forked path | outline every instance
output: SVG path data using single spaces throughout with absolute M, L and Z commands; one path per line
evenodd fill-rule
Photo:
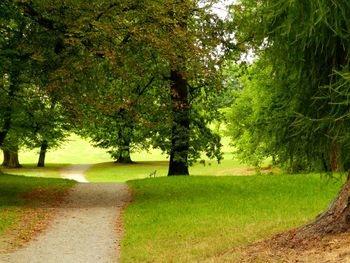
M 118 244 L 120 240 L 120 234 L 118 231 L 118 220 L 120 220 L 120 214 L 121 208 L 125 206 L 130 199 L 129 191 L 126 184 L 122 183 L 79 183 L 71 190 L 66 202 L 59 207 L 57 214 L 47 230 L 43 234 L 39 235 L 26 246 L 13 253 L 0 256 L 0 262 L 22 263 L 113 263 L 118 262 L 119 253 L 118 248 Z

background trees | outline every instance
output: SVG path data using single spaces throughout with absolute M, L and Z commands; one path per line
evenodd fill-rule
M 302 3 L 298 1 L 291 4 L 281 3 L 264 3 L 249 1 L 242 1 L 242 5 L 235 14 L 237 25 L 237 40 L 248 48 L 253 48 L 260 58 L 240 80 L 250 87 L 243 91 L 244 95 L 238 95 L 255 101 L 254 106 L 249 106 L 252 113 L 248 115 L 251 125 L 254 114 L 253 127 L 247 128 L 247 132 L 254 133 L 254 142 L 265 148 L 264 159 L 267 155 L 274 156 L 277 161 L 294 171 L 312 169 L 336 170 L 347 162 L 345 153 L 348 146 L 344 139 L 347 133 L 343 121 L 346 114 L 346 97 L 342 90 L 347 87 L 345 76 L 347 69 L 347 40 L 343 33 L 348 23 L 342 14 L 346 7 L 343 3 L 337 2 L 331 4 L 324 2 L 318 2 Z M 237 112 L 244 105 L 240 106 L 233 111 Z M 245 8 L 251 12 L 241 11 Z M 260 18 L 255 20 L 252 16 Z
M 253 48 L 261 58 L 248 70 L 248 74 L 242 81 L 248 89 L 240 91 L 239 98 L 234 106 L 232 115 L 236 117 L 244 110 L 242 125 L 238 128 L 232 127 L 238 138 L 237 145 L 244 145 L 245 140 L 256 145 L 259 150 L 258 158 L 270 156 L 293 171 L 310 169 L 321 167 L 325 170 L 341 171 L 341 164 L 347 163 L 349 143 L 348 139 L 349 127 L 347 123 L 349 102 L 349 39 L 348 35 L 350 22 L 349 17 L 349 3 L 341 1 L 283 1 L 278 2 L 268 1 L 251 1 L 247 0 L 235 7 L 236 35 L 237 41 L 247 48 Z M 350 194 L 349 189 L 350 177 L 336 200 L 327 212 L 318 218 L 315 223 L 305 227 L 300 233 L 308 235 L 323 234 L 347 230 L 349 225 L 349 205 L 347 201 Z M 245 153 L 249 155 L 252 151 L 248 149 Z
M 188 175 L 188 165 L 200 156 L 200 152 L 205 151 L 209 157 L 220 159 L 220 139 L 208 126 L 218 115 L 217 109 L 220 105 L 216 94 L 224 91 L 219 65 L 224 55 L 224 44 L 227 36 L 225 24 L 210 9 L 212 3 L 203 1 L 199 7 L 197 1 L 132 1 L 117 3 L 107 0 L 90 3 L 82 1 L 69 1 L 58 3 L 51 1 L 24 1 L 10 2 L 12 10 L 28 31 L 24 38 L 18 37 L 28 53 L 27 61 L 32 66 L 33 72 L 26 71 L 29 78 L 28 87 L 34 87 L 45 90 L 53 103 L 63 105 L 73 119 L 79 119 L 85 122 L 73 122 L 80 127 L 85 127 L 89 136 L 101 147 L 109 148 L 120 162 L 128 153 L 131 146 L 147 146 L 151 144 L 155 147 L 160 148 L 170 156 L 169 175 Z M 18 80 L 13 73 L 3 73 L 6 77 L 14 76 Z M 43 150 L 47 140 L 43 137 Z M 17 36 L 23 36 L 24 32 L 19 32 Z M 3 132 L 6 133 L 5 120 Z M 13 44 L 12 49 L 19 47 Z
M 51 97 L 48 91 L 50 80 L 50 74 L 60 66 L 61 39 L 52 29 L 52 25 L 45 19 L 33 10 L 30 5 L 26 5 L 26 1 L 3 1 L 0 5 L 0 58 L 1 92 L 0 115 L 0 146 L 5 152 L 5 166 L 19 166 L 18 159 L 16 155 L 19 146 L 37 147 L 43 146 L 39 167 L 44 165 L 44 156 L 45 148 L 57 144 L 63 137 L 64 123 L 63 110 L 58 101 Z

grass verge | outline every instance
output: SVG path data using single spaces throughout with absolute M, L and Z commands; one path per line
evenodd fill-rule
M 1 168 L 2 171 L 7 174 L 18 175 L 22 175 L 32 177 L 37 177 L 56 178 L 60 178 L 60 170 L 63 168 L 68 166 L 70 164 L 48 164 L 47 163 L 45 167 L 40 168 L 33 164 L 25 164 L 20 168 L 9 168 L 11 169 L 5 168 Z
M 83 164 L 105 162 L 111 161 L 109 154 L 103 149 L 96 148 L 91 146 L 89 142 L 74 134 L 72 134 L 62 146 L 58 149 L 51 149 L 47 151 L 46 158 L 46 163 L 58 163 L 79 164 Z M 38 160 L 38 149 L 34 150 L 24 150 L 19 153 L 20 164 L 36 164 Z
M 252 176 L 246 177 L 208 177 L 202 176 L 185 177 L 157 178 L 129 181 L 129 185 L 133 191 L 133 203 L 126 209 L 124 221 L 125 227 L 125 235 L 122 244 L 122 262 L 196 262 L 200 261 L 221 262 L 216 260 L 221 255 L 233 248 L 250 243 L 273 234 L 305 223 L 315 217 L 320 211 L 324 210 L 340 188 L 343 180 L 333 181 L 328 181 L 315 174 L 307 175 Z M 230 263 L 235 261 L 235 255 L 230 255 Z
M 15 247 L 20 245 L 28 240 L 37 232 L 41 231 L 46 225 L 52 214 L 53 209 L 62 199 L 67 190 L 75 184 L 73 181 L 61 179 L 37 178 L 12 175 L 0 173 L 0 252 L 5 252 Z
M 118 164 L 111 162 L 95 164 L 86 172 L 86 178 L 91 182 L 125 182 L 129 180 L 149 178 L 150 173 L 155 170 L 157 170 L 156 177 L 163 177 L 167 175 L 168 169 L 168 161 L 141 161 L 131 164 Z M 251 175 L 255 174 L 254 168 L 249 168 L 233 160 L 223 160 L 219 165 L 216 161 L 212 161 L 207 160 L 205 165 L 197 163 L 190 168 L 190 174 L 192 175 L 209 176 L 207 175 L 216 176 L 241 175 Z M 265 171 L 270 173 L 271 170 Z
M 168 161 L 149 161 L 145 162 L 139 162 L 131 164 L 126 164 L 106 163 L 102 163 L 94 165 L 85 173 L 86 177 L 89 182 L 125 182 L 129 180 L 140 179 L 148 178 L 150 173 L 155 170 L 157 170 L 156 176 L 165 176 L 167 171 L 168 165 Z

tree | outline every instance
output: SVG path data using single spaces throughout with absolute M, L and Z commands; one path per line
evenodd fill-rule
M 150 140 L 152 129 L 152 116 L 157 110 L 158 106 L 153 103 L 156 96 L 154 88 L 155 77 L 151 77 L 147 80 L 146 76 L 130 79 L 126 81 L 117 77 L 112 74 L 111 69 L 105 68 L 110 66 L 108 61 L 104 61 L 105 65 L 103 71 L 91 72 L 90 75 L 99 78 L 103 77 L 108 80 L 103 82 L 103 89 L 98 88 L 94 89 L 88 88 L 88 95 L 84 101 L 76 102 L 80 107 L 80 111 L 84 113 L 81 122 L 82 130 L 78 133 L 89 138 L 96 146 L 107 149 L 117 163 L 132 163 L 131 156 L 132 151 L 138 149 L 148 149 L 150 146 Z M 101 81 L 95 80 L 98 85 L 101 85 Z M 90 81 L 87 86 L 92 84 Z
M 258 119 L 264 120 L 263 124 L 269 126 L 260 132 L 257 125 L 250 126 L 250 133 L 256 134 L 252 138 L 265 137 L 267 131 L 271 132 L 270 137 L 275 141 L 268 154 L 276 156 L 283 163 L 293 160 L 293 156 L 302 155 L 302 162 L 311 164 L 320 159 L 326 169 L 340 170 L 341 162 L 346 163 L 349 158 L 347 154 L 349 147 L 348 141 L 349 127 L 347 120 L 349 113 L 348 109 L 349 69 L 350 41 L 346 33 L 350 23 L 348 17 L 349 3 L 344 1 L 266 1 L 251 1 L 247 0 L 236 6 L 234 14 L 237 32 L 237 41 L 248 48 L 253 48 L 271 71 L 268 73 L 271 80 L 260 82 L 261 86 L 254 86 L 256 91 L 261 90 L 268 99 L 276 98 L 277 107 L 271 107 L 274 103 L 266 111 L 261 107 L 254 109 Z M 328 210 L 309 225 L 302 227 L 295 236 L 295 239 L 345 231 L 349 229 L 350 207 L 348 201 L 350 194 L 350 172 L 345 185 L 334 202 Z M 264 96 L 255 99 L 265 105 Z M 272 117 L 273 122 L 264 116 L 266 113 Z M 267 142 L 266 137 L 261 142 Z
M 120 80 L 125 80 L 137 85 L 139 78 L 145 78 L 146 82 L 153 77 L 164 82 L 151 87 L 160 94 L 168 94 L 168 99 L 161 98 L 165 104 L 160 104 L 160 108 L 153 115 L 158 114 L 160 109 L 166 109 L 167 113 L 162 121 L 167 123 L 166 129 L 162 122 L 155 129 L 155 137 L 165 136 L 165 140 L 157 140 L 163 144 L 157 144 L 170 155 L 169 175 L 188 174 L 189 154 L 196 153 L 200 150 L 207 150 L 203 146 L 191 145 L 191 135 L 196 128 L 196 122 L 192 121 L 191 109 L 192 95 L 205 96 L 211 93 L 220 92 L 221 86 L 219 66 L 222 52 L 217 48 L 225 41 L 224 26 L 221 20 L 215 15 L 209 12 L 210 3 L 200 8 L 195 1 L 132 1 L 117 3 L 105 0 L 97 5 L 74 0 L 68 8 L 67 3 L 54 6 L 36 1 L 32 6 L 37 13 L 44 14 L 54 23 L 54 27 L 62 30 L 65 37 L 65 45 L 77 51 L 76 56 L 71 56 L 67 59 L 73 67 L 70 71 L 62 70 L 65 80 L 73 80 L 77 78 L 73 74 L 81 74 L 82 70 L 94 65 L 97 58 L 107 59 L 113 64 L 116 78 Z M 216 135 L 208 136 L 207 132 L 203 139 L 204 146 L 212 139 L 217 148 L 221 148 Z M 73 88 L 77 83 L 73 81 L 63 85 L 66 94 L 74 95 Z
M 147 36 L 146 40 L 151 42 L 149 46 L 159 62 L 166 65 L 159 74 L 166 77 L 168 81 L 168 93 L 170 97 L 168 103 L 169 120 L 170 124 L 167 131 L 169 141 L 163 142 L 161 146 L 170 156 L 168 175 L 188 175 L 189 158 L 196 156 L 198 151 L 204 148 L 198 147 L 191 138 L 199 122 L 194 121 L 195 116 L 192 112 L 195 100 L 195 95 L 204 96 L 214 92 L 219 92 L 221 87 L 220 72 L 216 67 L 220 59 L 217 49 L 224 40 L 223 25 L 219 18 L 213 14 L 207 12 L 207 7 L 199 8 L 194 1 L 167 1 L 163 7 L 159 6 L 151 12 L 143 14 L 144 20 L 134 26 L 145 28 L 145 24 L 150 23 L 146 28 Z M 217 136 L 203 137 L 203 145 L 211 139 L 216 142 L 216 147 L 220 148 L 220 142 L 216 141 Z M 214 112 L 217 108 L 211 108 Z M 159 3 L 152 3 L 158 6 Z
M 219 157 L 220 142 L 217 135 L 212 133 L 208 127 L 211 120 L 205 117 L 213 117 L 218 109 L 211 107 L 205 109 L 214 113 L 209 114 L 195 110 L 193 102 L 202 100 L 193 96 L 205 97 L 222 90 L 222 82 L 219 67 L 223 52 L 223 44 L 227 38 L 225 25 L 217 16 L 209 11 L 213 1 L 203 1 L 200 7 L 196 1 L 187 0 L 177 1 L 172 0 L 158 1 L 131 1 L 116 3 L 110 0 L 88 3 L 86 1 L 70 0 L 59 3 L 52 1 L 33 1 L 19 1 L 12 4 L 21 10 L 22 17 L 32 21 L 43 32 L 53 45 L 54 51 L 64 57 L 63 62 L 50 75 L 49 90 L 72 114 L 81 115 L 72 101 L 84 94 L 78 81 L 89 68 L 94 68 L 104 59 L 113 64 L 113 69 L 118 80 L 127 80 L 136 85 L 143 77 L 145 82 L 155 77 L 158 81 L 151 88 L 159 94 L 154 102 L 159 106 L 157 111 L 151 112 L 154 117 L 162 110 L 166 110 L 163 119 L 153 130 L 154 143 L 170 155 L 169 175 L 188 174 L 188 166 L 192 159 L 198 157 L 198 152 L 204 150 L 212 157 Z M 194 121 L 193 117 L 200 117 L 199 121 Z M 205 133 L 197 132 L 204 127 Z M 97 87 L 91 82 L 90 88 Z M 74 88 L 81 90 L 75 94 Z M 98 87 L 99 91 L 105 87 Z
M 1 78 L 0 87 L 0 95 L 1 99 L 0 110 L 0 147 L 11 152 L 17 153 L 19 144 L 26 145 L 36 137 L 43 129 L 44 118 L 46 123 L 54 130 L 58 128 L 53 123 L 53 119 L 57 120 L 57 116 L 43 116 L 46 111 L 45 106 L 51 98 L 48 98 L 47 87 L 49 73 L 55 69 L 60 63 L 58 54 L 61 50 L 60 46 L 61 38 L 47 28 L 51 27 L 43 17 L 38 18 L 37 14 L 32 17 L 26 13 L 31 11 L 30 5 L 24 7 L 25 1 L 6 1 L 0 2 L 0 29 L 2 33 L 0 37 L 0 74 Z M 19 166 L 17 157 L 15 166 Z M 5 157 L 10 155 L 6 154 Z

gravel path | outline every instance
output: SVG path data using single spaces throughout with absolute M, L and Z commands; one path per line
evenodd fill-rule
M 68 179 L 74 180 L 80 182 L 88 182 L 85 177 L 84 174 L 84 172 L 88 170 L 92 165 L 90 164 L 81 164 L 79 165 L 72 165 L 65 168 L 61 170 L 61 177 Z
M 117 223 L 120 216 L 120 208 L 126 205 L 130 198 L 127 186 L 123 183 L 80 183 L 71 190 L 66 202 L 58 209 L 58 213 L 48 229 L 42 234 L 32 241 L 25 247 L 11 254 L 3 255 L 0 256 L 0 262 L 19 263 L 113 263 L 118 262 L 119 255 L 118 246 L 120 235 L 117 230 Z

